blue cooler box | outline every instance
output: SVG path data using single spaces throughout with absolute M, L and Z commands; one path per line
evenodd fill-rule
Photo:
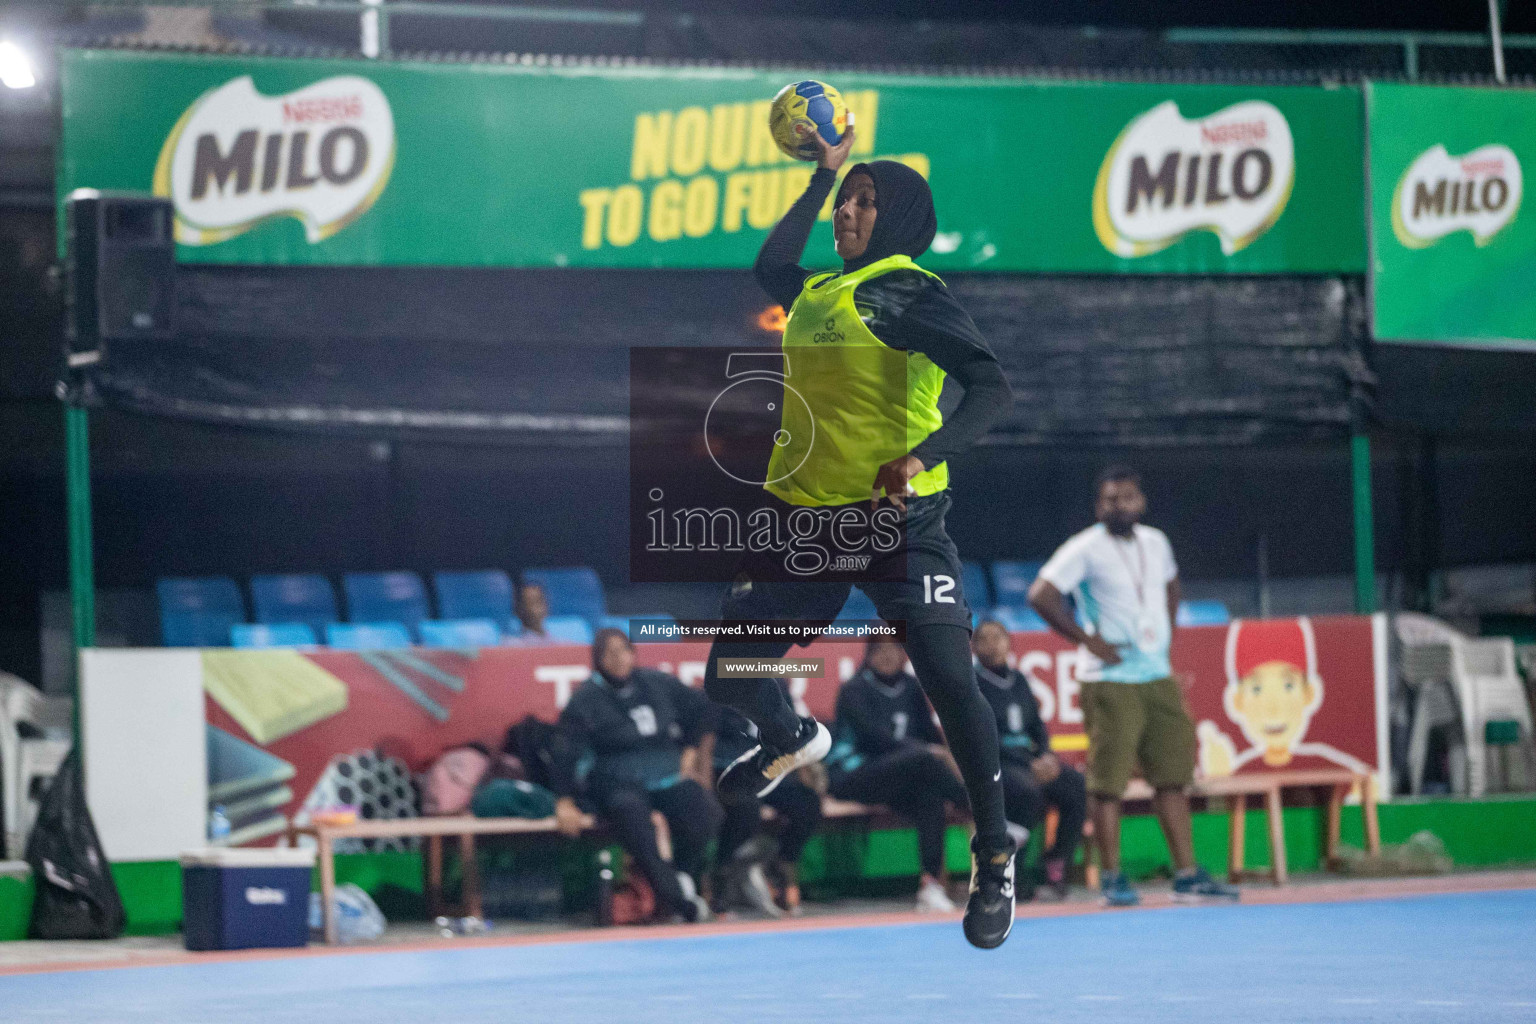
M 211 848 L 185 852 L 181 857 L 183 894 L 183 925 L 185 948 L 196 951 L 306 946 L 308 939 L 308 910 L 314 850 Z

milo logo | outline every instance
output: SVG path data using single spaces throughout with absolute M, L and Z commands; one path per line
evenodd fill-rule
M 336 234 L 368 210 L 387 185 L 395 157 L 395 132 L 391 108 L 379 87 L 365 77 L 333 76 L 283 96 L 267 97 L 258 93 L 250 76 L 239 77 L 202 95 L 183 113 L 162 146 L 154 177 L 154 193 L 173 200 L 176 211 L 176 239 L 183 245 L 208 245 L 228 240 L 274 217 L 294 217 L 302 223 L 311 245 Z
M 1113 143 L 1102 162 L 1093 193 L 1093 226 L 1103 246 L 1117 256 L 1134 258 L 1160 251 L 1195 229 L 1215 232 L 1226 255 L 1240 251 L 1261 237 L 1281 216 L 1293 188 L 1295 165 L 1292 135 L 1283 113 L 1269 102 L 1253 101 L 1240 102 L 1201 119 L 1185 119 L 1174 101 L 1166 101 L 1132 120 Z
M 1479 247 L 1485 245 L 1515 218 L 1522 196 L 1522 169 L 1514 153 L 1506 145 L 1486 145 L 1456 158 L 1450 155 L 1444 146 L 1437 144 L 1418 156 L 1405 171 L 1394 190 L 1391 213 L 1394 232 L 1399 241 L 1408 248 L 1424 248 L 1454 232 L 1466 229 Z

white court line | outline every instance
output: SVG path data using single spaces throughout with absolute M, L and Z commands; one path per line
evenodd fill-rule
M 1197 995 L 1166 995 L 1160 998 L 1165 1002 L 1190 1002 L 1205 1001 L 1208 997 Z
M 906 996 L 907 1000 L 942 1000 L 947 998 L 946 994 L 940 993 L 913 993 Z
M 1081 1001 L 1116 1001 L 1123 1000 L 1125 997 L 1121 995 L 1106 995 L 1089 994 L 1076 997 Z
M 826 999 L 833 999 L 852 1000 L 864 998 L 864 993 L 860 992 L 856 992 L 839 991 L 823 993 L 817 998 Z
M 1505 1001 L 1499 1005 L 1510 1007 L 1536 1007 L 1536 1001 Z
M 675 1002 L 694 1001 L 699 997 L 691 994 L 671 994 L 669 995 L 659 995 L 652 997 L 659 1001 L 670 1001 Z
M 1432 1006 L 1462 1006 L 1463 1002 L 1454 1000 L 1422 1000 L 1416 1000 L 1417 1005 Z
M 1347 998 L 1337 998 L 1332 1001 L 1338 1004 L 1363 1005 L 1380 1003 L 1379 999 L 1372 997 L 1349 997 Z

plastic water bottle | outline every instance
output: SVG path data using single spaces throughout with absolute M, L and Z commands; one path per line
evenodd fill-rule
M 216 846 L 221 846 L 226 844 L 233 828 L 222 804 L 212 807 L 208 822 L 208 836 L 210 843 Z
M 599 868 L 597 876 L 596 907 L 597 925 L 604 927 L 611 926 L 613 921 L 614 877 L 611 852 L 607 849 L 602 849 L 598 855 Z

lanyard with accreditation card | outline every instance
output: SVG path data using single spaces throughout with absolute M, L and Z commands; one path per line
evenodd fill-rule
M 1137 566 L 1133 566 L 1119 539 L 1111 534 L 1112 546 L 1125 565 L 1136 592 L 1138 613 L 1135 644 L 1143 651 L 1152 651 L 1156 648 L 1157 634 L 1154 617 L 1147 605 L 1146 594 L 1146 580 L 1147 570 L 1145 554 L 1140 541 L 1140 536 L 1135 533 L 1133 527 L 1129 544 L 1135 548 L 1137 556 Z

